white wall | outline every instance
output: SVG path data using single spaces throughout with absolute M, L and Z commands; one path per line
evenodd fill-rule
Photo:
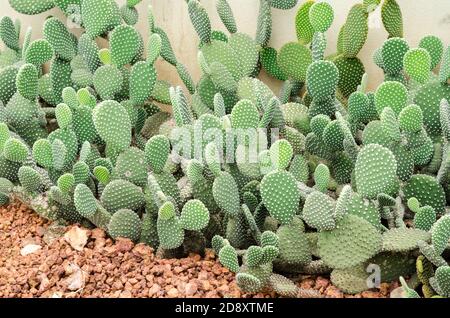
M 188 68 L 195 79 L 199 80 L 200 74 L 196 59 L 198 39 L 189 19 L 185 0 L 144 0 L 137 6 L 142 18 L 137 26 L 146 40 L 147 36 L 146 10 L 149 3 L 153 6 L 157 22 L 168 34 L 177 57 Z M 405 35 L 411 46 L 416 46 L 422 37 L 429 34 L 437 35 L 443 40 L 446 46 L 450 45 L 450 0 L 398 0 L 403 12 Z M 371 89 L 377 86 L 382 80 L 382 73 L 373 63 L 371 57 L 373 51 L 380 46 L 387 36 L 382 26 L 379 11 L 372 13 L 371 28 L 369 34 L 369 38 L 359 56 L 363 61 L 369 74 Z M 296 40 L 294 24 L 296 8 L 287 11 L 273 9 L 273 18 L 274 24 L 271 45 L 278 49 L 285 43 Z M 256 28 L 259 0 L 228 0 L 235 14 L 239 30 L 254 36 Z M 43 19 L 50 14 L 63 18 L 62 14 L 56 9 L 34 16 L 27 16 L 16 13 L 9 5 L 6 0 L 0 0 L 1 6 L 0 15 L 8 15 L 12 17 L 21 19 L 23 27 L 32 26 L 35 31 L 33 38 L 40 38 Z M 328 52 L 332 53 L 336 46 L 337 34 L 340 27 L 344 22 L 350 7 L 362 0 L 326 0 L 332 4 L 335 10 L 335 19 L 333 25 L 328 33 Z M 160 77 L 178 85 L 181 82 L 172 66 L 159 62 L 158 67 Z M 220 21 L 215 9 L 215 0 L 201 0 L 211 17 L 213 28 L 225 30 Z M 269 83 L 272 88 L 278 91 L 281 83 L 262 75 L 263 80 Z M 116 0 L 122 5 L 126 0 Z M 299 0 L 298 8 L 305 0 Z

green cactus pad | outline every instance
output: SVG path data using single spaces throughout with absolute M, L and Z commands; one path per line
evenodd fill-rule
M 32 193 L 38 191 L 42 183 L 42 179 L 41 176 L 38 171 L 37 171 L 31 167 L 27 166 L 23 166 L 19 168 L 18 174 L 19 182 L 25 190 Z
M 113 177 L 118 178 L 129 181 L 133 183 L 138 186 L 143 187 L 147 184 L 147 169 L 145 169 L 145 155 L 143 151 L 134 147 L 130 147 L 119 155 L 116 161 Z
M 57 120 L 58 124 L 58 125 L 61 129 L 65 129 L 67 128 L 72 124 L 73 116 L 71 109 L 68 105 L 62 103 L 57 106 L 55 110 L 55 116 Z
M 88 183 L 88 182 L 90 178 L 90 169 L 87 163 L 86 163 L 82 161 L 77 161 L 79 162 L 75 163 L 72 169 L 72 174 L 74 175 L 75 179 L 75 183 L 77 184 L 84 183 L 82 184 Z
M 13 9 L 20 13 L 28 15 L 35 15 L 49 10 L 53 8 L 54 8 L 55 4 L 53 0 L 38 0 L 40 1 L 32 0 L 9 0 L 9 3 Z
M 175 214 L 175 209 L 174 205 L 170 202 L 166 202 L 160 207 L 158 215 L 157 224 L 157 231 L 160 242 L 160 246 L 165 249 L 173 249 L 177 248 L 182 245 L 184 238 L 184 231 L 181 226 L 179 220 Z
M 382 236 L 373 225 L 359 217 L 352 215 L 348 215 L 338 222 L 335 229 L 331 231 L 326 231 L 320 232 L 318 241 L 319 253 L 323 261 L 332 268 L 343 269 L 352 267 L 362 263 L 374 256 L 381 250 L 382 244 Z
M 75 180 L 74 176 L 70 173 L 65 173 L 58 178 L 57 183 L 59 189 L 64 193 L 69 193 L 73 191 L 75 186 Z
M 114 240 L 120 237 L 127 238 L 133 241 L 137 242 L 141 235 L 141 229 L 142 223 L 138 215 L 134 211 L 126 209 L 121 209 L 115 213 L 112 217 L 108 225 L 108 232 Z
M 96 130 L 100 136 L 109 146 L 113 147 L 117 152 L 125 149 L 130 145 L 131 139 L 131 123 L 127 112 L 117 101 L 104 101 L 95 108 L 92 114 Z
M 208 224 L 210 219 L 210 215 L 208 210 L 202 202 L 198 200 L 189 200 L 184 206 L 181 213 L 180 220 L 181 225 L 185 230 L 198 231 L 203 230 Z
M 131 26 L 136 25 L 139 20 L 139 14 L 136 8 L 127 6 L 125 5 L 120 8 L 121 16 L 124 21 L 126 24 Z
M 144 202 L 145 204 L 144 195 L 142 189 L 128 181 L 122 180 L 112 180 L 104 189 L 100 199 L 104 207 L 109 211 L 113 213 L 121 209 L 127 209 L 136 210 L 143 206 Z
M 207 12 L 203 6 L 196 0 L 189 0 L 188 5 L 189 16 L 190 16 L 193 25 L 200 38 L 203 43 L 211 43 L 211 23 L 208 16 Z
M 118 6 L 115 1 L 111 0 L 87 0 L 82 2 L 81 8 L 81 12 L 83 19 L 83 23 L 87 33 L 92 39 L 114 29 L 117 26 L 121 24 L 121 19 L 120 10 Z
M 275 166 L 277 169 L 282 170 L 286 169 L 289 165 L 293 156 L 293 149 L 290 143 L 286 140 L 277 140 L 271 147 L 270 150 L 270 157 L 271 161 Z
M 317 61 L 308 66 L 307 77 L 307 85 L 308 93 L 315 99 L 321 100 L 333 95 L 335 92 L 339 79 L 339 72 L 336 66 L 332 62 L 328 61 Z
M 133 67 L 131 72 L 130 81 L 130 97 L 134 104 L 138 105 L 142 104 L 149 99 L 152 94 L 156 81 L 157 74 L 155 69 L 150 65 L 144 62 L 137 62 Z
M 310 21 L 309 13 L 311 6 L 316 2 L 309 0 L 303 3 L 299 8 L 297 12 L 295 21 L 297 38 L 301 44 L 305 45 L 311 42 L 314 34 L 314 29 Z
M 401 11 L 400 7 L 396 1 L 397 0 L 385 0 L 383 3 L 381 13 L 382 20 L 385 28 L 388 33 L 390 38 L 395 37 L 403 37 L 403 20 Z
M 392 142 L 392 141 L 389 136 L 384 130 L 384 126 L 382 122 L 378 120 L 376 120 L 369 122 L 369 123 L 365 128 L 363 132 L 363 138 L 362 136 L 363 144 L 363 145 L 376 144 L 383 145 L 381 146 L 389 147 Z
M 332 60 L 338 69 L 339 73 L 339 78 L 338 87 L 341 93 L 346 97 L 350 96 L 351 93 L 355 92 L 360 84 L 365 71 L 364 65 L 358 57 L 351 58 L 347 58 L 342 56 Z
M 151 138 L 147 143 L 145 149 L 145 155 L 147 163 L 148 163 L 153 171 L 160 174 L 163 170 L 168 158 L 170 151 L 170 143 L 167 137 L 162 135 L 158 135 Z
M 40 66 L 48 61 L 52 58 L 54 53 L 53 49 L 51 45 L 48 41 L 44 39 L 39 39 L 41 40 L 36 40 L 32 42 L 28 47 L 25 53 L 25 62 L 30 63 L 36 66 Z
M 394 112 L 391 107 L 385 107 L 381 113 L 380 115 L 380 119 L 383 125 L 383 127 L 389 138 L 395 142 L 399 142 L 401 139 L 401 135 L 399 125 L 397 120 L 397 116 Z
M 112 63 L 116 65 L 118 68 L 122 68 L 125 65 L 130 63 L 134 58 L 138 52 L 139 48 L 138 44 L 139 42 L 139 35 L 135 28 L 127 25 L 119 25 L 111 32 L 110 36 L 111 58 Z
M 414 98 L 414 103 L 419 106 L 422 110 L 423 115 L 424 125 L 427 131 L 431 136 L 435 136 L 441 134 L 440 116 L 440 112 L 439 110 L 442 99 L 450 100 L 450 85 L 442 85 L 438 82 L 431 82 L 424 85 L 419 89 Z
M 62 93 L 63 89 L 67 87 L 72 85 L 71 75 L 72 71 L 70 64 L 71 63 L 58 58 L 57 58 L 52 61 L 50 68 L 50 72 L 51 88 L 54 99 L 58 103 L 62 102 Z
M 447 247 L 450 236 L 449 234 L 450 226 L 450 217 L 447 215 L 442 217 L 433 225 L 431 233 L 432 233 L 432 244 L 434 249 L 438 254 L 442 254 Z
M 235 21 L 232 10 L 230 6 L 226 0 L 219 0 L 216 5 L 217 11 L 221 20 L 227 29 L 230 33 L 236 33 L 237 31 L 236 21 Z
M 325 192 L 328 188 L 328 187 L 330 180 L 330 173 L 329 169 L 326 165 L 322 164 L 319 164 L 316 168 L 314 172 L 314 180 L 316 188 L 320 190 L 318 191 Z
M 360 51 L 364 45 L 366 41 L 368 33 L 368 14 L 362 4 L 356 4 L 351 8 L 344 26 L 342 32 L 342 47 L 345 57 L 350 58 L 354 58 Z
M 33 64 L 24 64 L 19 70 L 16 80 L 17 91 L 24 97 L 30 100 L 35 100 L 38 94 L 38 71 Z
M 428 206 L 424 206 L 418 210 L 414 217 L 414 227 L 421 230 L 428 231 L 430 230 L 433 225 L 436 221 L 436 215 L 435 211 L 432 207 Z
M 226 246 L 222 247 L 219 253 L 219 260 L 222 265 L 226 267 L 231 271 L 235 273 L 239 272 L 239 266 L 237 254 L 235 249 L 230 245 L 224 245 Z
M 435 69 L 441 60 L 443 54 L 444 48 L 443 42 L 438 37 L 431 35 L 422 38 L 418 46 L 420 48 L 427 50 L 430 55 L 431 59 L 431 63 L 430 68 L 431 70 Z
M 405 181 L 409 180 L 412 175 L 414 171 L 414 167 L 415 161 L 414 156 L 411 152 L 406 146 L 402 145 L 392 146 L 391 149 L 396 159 L 397 163 L 397 174 L 400 180 Z
M 322 138 L 327 147 L 332 151 L 343 151 L 344 149 L 343 143 L 345 138 L 344 133 L 338 121 L 334 120 L 334 121 L 330 122 L 325 128 L 322 135 Z
M 422 129 L 423 121 L 423 115 L 422 111 L 419 106 L 415 105 L 409 105 L 402 110 L 399 115 L 399 124 L 401 129 L 407 132 L 417 132 Z
M 33 146 L 32 153 L 33 157 L 39 165 L 40 165 L 45 168 L 49 168 L 51 167 L 53 163 L 52 150 L 52 146 L 50 142 L 46 139 L 40 139 L 35 142 Z
M 312 258 L 309 243 L 306 235 L 303 231 L 304 227 L 303 222 L 297 218 L 292 223 L 287 225 L 283 225 L 277 230 L 277 234 L 279 241 L 279 257 L 282 262 L 292 265 L 305 265 L 311 262 Z
M 297 4 L 298 0 L 270 0 L 270 5 L 274 8 L 278 9 L 287 10 L 292 8 Z
M 84 33 L 79 39 L 78 44 L 78 52 L 83 58 L 90 72 L 94 73 L 98 67 L 100 67 L 101 63 L 100 59 L 98 55 L 99 48 L 95 41 L 89 37 L 88 33 Z
M 274 48 L 268 47 L 267 48 L 263 48 L 260 53 L 260 58 L 262 66 L 266 71 L 269 74 L 277 79 L 282 81 L 286 80 L 286 77 L 283 72 L 279 66 L 277 61 L 278 57 L 278 53 Z
M 326 32 L 330 27 L 333 22 L 334 18 L 334 11 L 332 7 L 329 3 L 325 2 L 317 2 L 312 5 L 309 10 L 309 19 L 312 26 L 315 32 Z
M 268 173 L 263 179 L 261 183 L 261 193 L 262 199 L 270 214 L 282 224 L 289 224 L 296 213 L 298 209 L 298 205 L 300 197 L 295 178 L 290 173 L 283 171 Z
M 445 194 L 442 186 L 438 183 L 434 177 L 427 175 L 422 175 L 421 174 L 412 176 L 410 180 L 406 184 L 403 188 L 403 191 L 406 199 L 414 197 L 419 201 L 422 206 L 429 205 L 435 209 L 436 213 L 440 214 L 445 211 Z
M 15 29 L 14 23 L 11 19 L 10 17 L 4 16 L 0 21 L 0 37 L 5 45 L 12 50 L 16 51 L 20 51 L 19 36 Z
M 250 267 L 254 267 L 259 265 L 260 264 L 263 257 L 263 250 L 261 247 L 257 246 L 250 246 L 247 250 L 245 256 L 245 260 L 246 264 Z
M 335 225 L 334 212 L 335 204 L 334 200 L 327 195 L 317 191 L 307 196 L 302 212 L 302 217 L 309 226 L 315 228 L 319 231 L 329 231 L 334 229 Z
M 390 150 L 382 146 L 375 144 L 369 144 L 361 150 L 358 156 L 355 167 L 355 179 L 358 192 L 362 195 L 369 198 L 374 198 L 381 193 L 387 193 L 394 187 L 397 182 L 396 169 L 397 171 L 397 163 L 394 156 Z
M 396 229 L 391 229 L 383 234 L 383 251 L 398 252 L 406 252 L 414 250 L 419 248 L 418 241 L 429 241 L 431 236 L 428 232 L 422 230 L 409 228 L 394 228 Z
M 123 84 L 123 75 L 121 71 L 115 66 L 111 65 L 106 65 L 97 69 L 95 73 L 94 72 L 93 83 L 95 88 L 98 93 L 103 100 L 113 99 L 122 90 Z
M 50 43 L 54 50 L 58 58 L 68 61 L 72 60 L 76 54 L 76 46 L 74 46 L 71 34 L 69 32 L 64 24 L 56 18 L 50 18 L 45 21 L 43 30 L 44 38 Z
M 397 74 L 403 70 L 404 64 L 403 60 L 405 55 L 409 50 L 409 46 L 407 42 L 402 38 L 394 37 L 396 38 L 391 38 L 385 41 L 383 45 L 381 50 L 381 54 L 383 62 L 383 68 L 387 74 Z
M 406 88 L 402 83 L 392 81 L 388 81 L 381 84 L 378 88 L 375 94 L 375 104 L 378 112 L 380 115 L 385 107 L 390 107 L 398 115 L 407 104 L 408 100 L 408 93 Z
M 306 81 L 306 76 L 308 68 L 312 61 L 311 52 L 304 46 L 299 43 L 295 42 L 291 42 L 283 46 L 280 51 L 278 55 L 278 64 L 283 73 L 288 77 L 294 80 L 302 82 Z
M 218 206 L 230 216 L 235 216 L 239 213 L 240 209 L 239 192 L 237 184 L 235 180 L 232 175 L 226 172 L 224 172 L 214 180 L 213 189 L 213 195 L 216 202 Z
M 5 142 L 3 150 L 3 156 L 7 159 L 13 162 L 21 163 L 25 161 L 28 157 L 29 151 L 27 147 L 23 142 L 18 139 L 14 138 L 10 138 Z
M 111 176 L 110 172 L 107 167 L 101 166 L 96 166 L 93 171 L 94 176 L 95 176 L 100 183 L 104 185 L 108 184 L 111 178 Z
M 245 34 L 240 33 L 236 33 L 231 36 L 228 42 L 230 47 L 232 48 L 236 56 L 240 57 L 239 58 L 241 74 L 244 76 L 250 76 L 254 73 L 258 66 L 259 58 L 259 52 L 257 44 L 251 37 Z
M 16 85 L 16 81 L 18 70 L 18 68 L 14 66 L 9 66 L 0 70 L 0 100 L 3 104 L 7 104 L 8 102 L 13 96 L 16 92 L 17 88 Z
M 337 287 L 345 293 L 354 294 L 362 292 L 368 289 L 368 285 L 367 282 L 369 273 L 368 275 L 363 265 L 358 265 L 350 268 L 340 269 L 334 269 L 331 273 L 331 282 Z
M 431 63 L 431 57 L 427 50 L 419 48 L 415 49 L 410 49 L 405 55 L 403 60 L 405 72 L 415 81 L 422 84 L 426 83 L 429 79 L 430 75 Z

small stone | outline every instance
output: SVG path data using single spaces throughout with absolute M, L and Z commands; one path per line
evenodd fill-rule
M 151 288 L 149 289 L 148 296 L 150 297 L 154 296 L 158 296 L 159 292 L 160 294 L 161 289 L 160 285 L 156 284 L 153 284 Z
M 20 250 L 20 254 L 23 256 L 26 256 L 32 254 L 36 252 L 42 248 L 40 245 L 34 244 L 29 244 L 25 246 Z
M 134 246 L 134 243 L 129 239 L 123 238 L 119 238 L 116 240 L 115 249 L 116 251 L 122 253 L 128 252 L 132 250 Z
M 361 296 L 364 298 L 381 298 L 380 294 L 379 292 L 369 291 L 365 291 L 361 293 Z
M 73 226 L 69 231 L 64 234 L 64 239 L 69 243 L 71 247 L 78 251 L 83 251 L 83 249 L 87 243 L 88 239 L 87 232 L 88 231 L 77 226 Z
M 132 293 L 130 291 L 126 290 L 126 291 L 121 292 L 119 298 L 132 298 Z
M 179 293 L 178 289 L 174 288 L 171 288 L 167 293 L 168 297 L 173 298 L 177 298 L 179 295 Z
M 191 283 L 187 283 L 185 287 L 185 292 L 186 296 L 192 296 L 196 293 L 198 289 L 197 284 Z

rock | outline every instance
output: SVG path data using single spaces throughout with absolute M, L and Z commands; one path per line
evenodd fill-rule
M 128 252 L 132 250 L 134 246 L 134 243 L 129 239 L 123 238 L 119 238 L 116 240 L 115 249 L 116 251 L 120 253 L 123 253 Z
M 69 231 L 64 234 L 64 237 L 65 241 L 69 243 L 71 247 L 78 251 L 83 251 L 83 249 L 87 243 L 88 239 L 87 232 L 88 231 L 77 226 L 73 226 Z
M 41 293 L 45 291 L 49 288 L 50 284 L 50 282 L 46 274 L 44 273 L 43 272 L 40 276 L 40 279 L 39 292 L 41 292 Z
M 168 297 L 172 298 L 176 298 L 179 297 L 179 293 L 178 289 L 174 288 L 171 288 L 167 293 Z
M 96 228 L 91 231 L 91 238 L 94 239 L 104 239 L 106 236 L 106 234 L 104 230 L 99 228 Z
M 76 291 L 79 290 L 84 287 L 85 281 L 83 272 L 79 266 L 75 264 L 69 264 L 66 268 L 66 273 L 71 275 L 64 281 L 64 282 L 68 289 L 72 291 Z
M 153 284 L 151 288 L 149 290 L 148 295 L 149 297 L 158 296 L 161 290 L 161 289 L 160 285 L 156 284 Z
M 329 298 L 343 298 L 344 296 L 343 292 L 341 290 L 334 286 L 330 286 L 325 290 L 324 295 Z
M 325 288 L 327 288 L 330 282 L 329 281 L 329 280 L 323 277 L 319 276 L 320 277 L 317 277 L 315 284 L 315 289 L 321 290 L 325 290 Z
M 128 290 L 121 292 L 121 293 L 119 297 L 120 298 L 132 298 L 132 293 L 129 291 Z
M 365 291 L 361 293 L 361 296 L 364 298 L 381 298 L 381 296 L 379 292 L 369 291 Z
M 23 256 L 28 256 L 26 255 L 32 254 L 36 252 L 42 248 L 40 245 L 34 244 L 27 244 L 29 245 L 25 245 L 20 251 L 20 254 Z
M 191 283 L 187 283 L 185 287 L 185 292 L 186 296 L 192 296 L 196 293 L 198 289 L 197 284 Z

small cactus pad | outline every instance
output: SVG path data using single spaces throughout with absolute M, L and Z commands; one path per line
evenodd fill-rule
M 375 198 L 378 194 L 387 192 L 394 187 L 397 181 L 397 174 L 396 176 L 397 164 L 396 159 L 390 150 L 382 146 L 375 144 L 371 144 L 364 147 L 359 154 L 355 166 L 355 179 L 358 192 L 362 195 L 369 198 Z

